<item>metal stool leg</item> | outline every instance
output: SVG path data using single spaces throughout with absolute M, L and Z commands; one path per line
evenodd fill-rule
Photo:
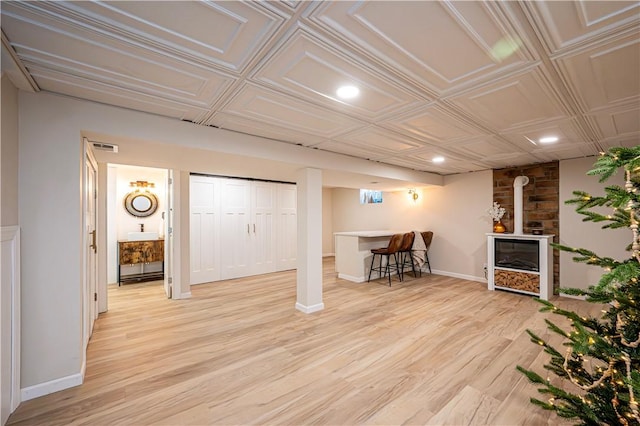
M 372 271 L 374 267 L 374 265 L 376 254 L 374 253 L 372 257 L 372 261 L 371 264 L 368 278 L 367 282 L 370 282 L 371 276 Z

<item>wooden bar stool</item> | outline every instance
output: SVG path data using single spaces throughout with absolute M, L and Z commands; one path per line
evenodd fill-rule
M 398 264 L 397 253 L 402 244 L 403 234 L 393 234 L 387 247 L 385 248 L 372 249 L 371 252 L 373 254 L 372 261 L 367 282 L 370 282 L 372 271 L 377 271 L 380 277 L 388 276 L 389 286 L 391 286 L 391 272 L 396 271 L 401 282 L 402 278 Z M 380 256 L 379 265 L 374 267 L 376 255 Z M 394 265 L 391 264 L 390 259 L 392 255 L 394 260 Z M 383 265 L 383 257 L 386 257 L 386 264 Z
M 402 243 L 398 253 L 399 259 L 400 257 L 399 264 L 402 281 L 404 279 L 404 275 L 405 267 L 410 266 L 412 270 L 414 278 L 416 275 L 416 271 L 414 261 L 413 262 L 412 249 L 413 245 L 415 236 L 414 232 L 410 232 L 403 235 Z
M 421 232 L 426 248 L 425 255 L 425 262 L 429 269 L 429 273 L 431 274 L 431 269 L 429 260 L 428 256 L 428 252 L 433 238 L 433 232 L 431 231 L 427 231 L 425 232 Z

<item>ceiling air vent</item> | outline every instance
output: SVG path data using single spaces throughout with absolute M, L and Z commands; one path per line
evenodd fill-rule
M 113 144 L 99 143 L 96 142 L 92 143 L 94 148 L 98 150 L 111 152 L 116 153 L 118 152 L 118 146 Z

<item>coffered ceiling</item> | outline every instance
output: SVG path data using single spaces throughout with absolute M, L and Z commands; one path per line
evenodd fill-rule
M 48 2 L 1 1 L 3 41 L 28 89 L 52 92 L 268 138 L 297 145 L 443 175 L 594 155 L 612 146 L 640 145 L 640 2 L 619 1 L 549 2 L 367 1 L 194 2 L 190 1 Z M 360 96 L 349 100 L 337 98 L 336 89 L 346 83 L 360 88 Z M 545 144 L 538 141 L 544 136 L 557 136 L 558 142 Z M 432 162 L 435 156 L 445 157 L 442 163 Z

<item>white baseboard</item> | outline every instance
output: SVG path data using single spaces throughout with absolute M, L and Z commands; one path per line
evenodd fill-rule
M 21 389 L 21 397 L 22 401 L 27 401 L 42 396 L 73 387 L 81 385 L 83 381 L 83 377 L 82 373 L 77 373 L 72 375 Z
M 178 299 L 187 299 L 192 297 L 192 293 L 190 291 L 188 292 L 181 293 L 179 297 L 176 298 Z
M 572 295 L 560 292 L 559 295 L 561 297 L 576 299 L 581 300 L 586 300 L 586 296 L 582 295 Z
M 463 279 L 467 280 L 472 281 L 480 282 L 486 284 L 486 279 L 483 277 L 478 277 L 469 275 L 450 272 L 432 269 L 433 274 L 446 276 Z
M 348 275 L 349 274 L 338 273 L 338 278 L 343 279 L 354 282 L 359 283 L 366 281 L 365 277 L 359 277 Z
M 324 303 L 320 303 L 315 305 L 310 306 L 306 306 L 301 304 L 298 302 L 296 302 L 295 307 L 298 310 L 304 313 L 308 314 L 316 312 L 324 309 Z
M 483 277 L 478 277 L 469 275 L 450 272 L 432 269 L 432 274 L 446 276 L 479 282 L 486 284 L 487 280 Z M 360 283 L 367 281 L 366 277 L 359 277 L 348 275 L 349 274 L 338 273 L 338 278 L 348 280 L 353 282 Z M 372 275 L 372 280 L 376 280 L 380 278 L 378 274 L 374 272 Z M 428 269 L 421 269 L 422 274 L 429 274 Z M 405 273 L 411 271 L 410 269 L 406 269 Z

